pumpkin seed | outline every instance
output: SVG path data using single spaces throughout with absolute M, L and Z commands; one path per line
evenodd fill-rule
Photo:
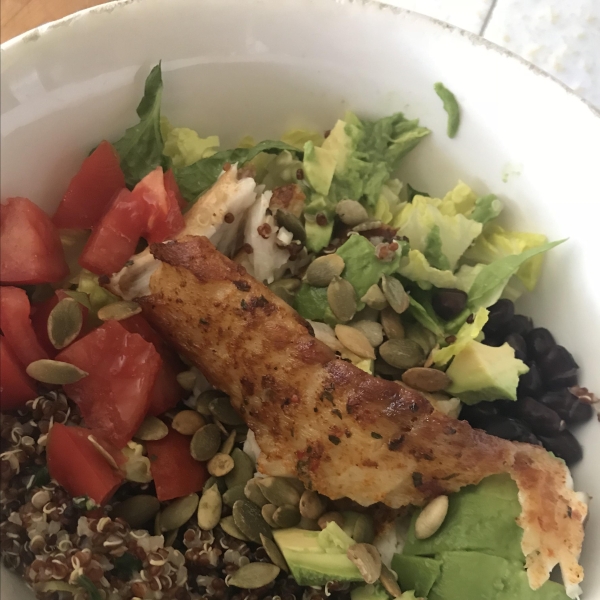
M 266 477 L 258 479 L 258 484 L 263 494 L 268 501 L 276 506 L 290 505 L 294 506 L 298 506 L 300 501 L 300 494 L 296 488 L 284 478 L 280 477 Z
M 284 477 L 284 479 L 287 483 L 295 488 L 301 496 L 304 492 L 306 488 L 305 487 L 304 483 L 298 479 L 294 477 Z
M 223 443 L 220 449 L 220 453 L 225 454 L 231 454 L 232 451 L 236 442 L 236 438 L 237 432 L 235 431 L 231 431 L 227 438 Z
M 29 364 L 26 369 L 26 373 L 35 380 L 43 383 L 55 385 L 64 385 L 74 383 L 80 380 L 88 375 L 88 373 L 69 363 L 47 359 L 40 359 Z
M 199 502 L 199 496 L 194 493 L 187 496 L 176 499 L 163 510 L 160 514 L 160 527 L 162 532 L 170 531 L 178 528 L 183 525 L 192 517 L 198 506 Z
M 352 228 L 352 231 L 360 233 L 361 232 L 370 231 L 382 227 L 383 223 L 379 220 L 374 219 L 370 219 Z
M 261 509 L 261 514 L 263 518 L 268 525 L 273 528 L 277 528 L 278 527 L 274 520 L 273 521 L 273 516 L 276 511 L 278 507 L 272 504 L 264 504 Z
M 183 410 L 176 414 L 172 422 L 172 428 L 183 435 L 190 436 L 193 434 L 206 424 L 206 422 L 202 415 L 193 410 Z
M 371 347 L 375 348 L 383 343 L 383 329 L 381 324 L 376 322 L 365 320 L 361 320 L 351 324 L 351 326 L 361 332 L 366 338 L 371 346 Z
M 311 531 L 318 531 L 321 529 L 319 525 L 317 520 L 313 520 L 305 517 L 301 517 L 300 523 L 298 525 L 299 528 Z
M 351 326 L 343 325 L 336 325 L 335 330 L 336 335 L 344 347 L 360 357 L 375 360 L 375 353 L 371 344 L 365 335 L 358 329 Z
M 317 520 L 324 513 L 326 506 L 326 500 L 315 491 L 305 490 L 300 498 L 299 509 L 302 517 L 313 520 Z
M 328 324 L 308 320 L 313 329 L 315 336 L 315 338 L 327 345 L 332 350 L 342 352 L 344 348 L 340 341 L 337 338 L 333 329 Z
M 231 454 L 231 456 L 234 462 L 234 467 L 225 477 L 225 481 L 228 488 L 234 487 L 238 485 L 245 485 L 247 481 L 253 477 L 255 468 L 251 458 L 239 448 L 234 448 Z
M 203 488 L 203 492 L 209 489 L 212 485 L 217 484 L 220 493 L 223 494 L 227 491 L 227 487 L 223 478 L 219 478 L 211 476 L 206 482 Z
M 401 369 L 408 369 L 423 364 L 425 359 L 425 355 L 421 347 L 416 342 L 406 339 L 392 339 L 385 342 L 379 347 L 380 356 L 389 364 L 394 367 Z
M 379 376 L 389 380 L 400 380 L 403 370 L 393 367 L 384 361 L 382 358 L 378 357 L 375 362 L 374 367 L 374 373 Z
M 179 528 L 175 529 L 165 533 L 164 540 L 164 547 L 167 548 L 173 545 L 176 539 L 179 532 Z
M 301 220 L 292 213 L 284 210 L 278 209 L 275 214 L 275 220 L 280 227 L 283 227 L 292 233 L 293 237 L 303 243 L 306 241 L 306 230 Z
M 98 451 L 114 470 L 119 470 L 119 467 L 116 462 L 112 455 L 99 443 L 93 435 L 88 435 L 88 440 L 94 447 Z
M 354 288 L 351 283 L 336 276 L 327 287 L 327 297 L 329 305 L 336 318 L 342 322 L 349 322 L 354 316 L 357 309 L 356 297 Z
M 192 370 L 189 370 L 178 373 L 176 377 L 177 381 L 182 388 L 187 391 L 193 391 L 197 377 L 196 373 Z
M 168 427 L 163 421 L 153 416 L 147 416 L 142 423 L 136 432 L 134 438 L 144 441 L 156 441 L 162 439 L 168 435 Z
M 370 544 L 358 543 L 349 547 L 347 551 L 347 556 L 350 560 L 358 569 L 366 584 L 373 584 L 380 578 L 382 562 L 380 554 L 375 547 Z
M 49 314 L 47 324 L 47 331 L 49 340 L 56 349 L 63 349 L 76 339 L 81 330 L 83 322 L 82 310 L 80 304 L 75 300 L 71 298 L 62 298 L 56 305 Z
M 196 411 L 205 416 L 213 416 L 209 408 L 209 404 L 216 398 L 227 397 L 224 393 L 219 390 L 210 389 L 202 392 L 198 397 L 196 404 Z
M 405 330 L 399 315 L 389 306 L 381 311 L 381 323 L 384 331 L 388 339 L 405 339 Z
M 221 519 L 219 524 L 225 533 L 237 539 L 244 541 L 250 541 L 248 537 L 243 534 L 239 529 L 235 523 L 233 516 L 228 516 Z
M 262 516 L 259 508 L 247 499 L 241 499 L 234 503 L 232 514 L 236 525 L 242 533 L 248 537 L 252 542 L 261 543 L 260 535 L 261 533 L 270 538 L 272 537 L 271 529 Z
M 196 431 L 191 440 L 190 447 L 191 456 L 196 460 L 204 462 L 209 460 L 217 453 L 221 443 L 221 433 L 218 427 L 214 424 L 208 424 Z
M 277 526 L 284 529 L 294 527 L 299 524 L 301 517 L 298 507 L 290 505 L 284 505 L 277 508 L 272 517 Z
M 356 313 L 354 318 L 354 322 L 364 321 L 371 322 L 379 322 L 380 316 L 380 311 L 379 311 L 368 306 L 364 306 L 363 309 Z
M 213 399 L 209 404 L 209 409 L 212 415 L 222 423 L 232 426 L 244 424 L 244 420 L 239 415 L 233 407 L 229 398 L 224 396 Z
M 284 557 L 276 543 L 272 540 L 261 534 L 261 542 L 268 556 L 274 565 L 275 565 L 285 572 L 289 572 L 289 568 L 286 562 Z
M 222 477 L 231 471 L 234 466 L 234 462 L 231 456 L 228 454 L 217 453 L 207 462 L 207 469 L 210 474 L 216 477 Z
M 375 532 L 373 520 L 369 515 L 352 511 L 347 511 L 343 513 L 344 519 L 344 523 L 343 527 L 344 531 L 358 543 L 372 543 L 375 537 Z
M 439 530 L 445 519 L 448 511 L 449 503 L 448 496 L 442 495 L 432 500 L 420 513 L 415 522 L 415 537 L 420 540 L 429 538 Z
M 243 499 L 246 497 L 244 491 L 245 485 L 238 485 L 231 488 L 224 492 L 223 497 L 223 503 L 232 508 L 237 500 Z
M 361 299 L 367 306 L 376 310 L 382 310 L 388 306 L 388 303 L 381 289 L 377 284 L 373 284 L 367 291 Z
M 154 535 L 157 536 L 162 535 L 162 529 L 161 531 L 160 520 L 161 514 L 162 513 L 158 512 L 155 517 L 154 522 Z
M 301 285 L 301 281 L 299 279 L 291 278 L 276 280 L 268 286 L 270 290 L 289 305 L 293 305 L 295 296 Z
M 343 528 L 345 520 L 341 513 L 337 512 L 327 512 L 321 516 L 318 520 L 318 524 L 321 529 L 325 529 L 330 522 L 335 522 L 338 526 Z
M 392 276 L 384 276 L 382 278 L 382 290 L 389 304 L 396 313 L 401 314 L 407 310 L 410 304 L 409 297 L 400 281 L 396 278 Z
M 411 387 L 424 392 L 437 392 L 443 390 L 451 384 L 451 380 L 446 373 L 437 369 L 420 367 L 413 367 L 404 372 L 402 376 L 402 381 Z
M 245 483 L 244 491 L 245 497 L 258 506 L 262 508 L 268 501 L 265 497 L 261 490 L 260 486 L 257 478 L 252 478 Z
M 134 302 L 126 301 L 117 301 L 104 306 L 98 310 L 98 318 L 103 321 L 114 320 L 119 321 L 124 320 L 140 313 L 142 310 L 141 306 Z
M 327 287 L 335 277 L 339 277 L 344 269 L 345 263 L 342 257 L 337 254 L 329 254 L 316 258 L 308 267 L 306 273 L 306 280 L 308 284 L 317 287 Z
M 256 562 L 247 564 L 241 567 L 231 575 L 227 576 L 226 581 L 227 585 L 245 589 L 255 589 L 260 588 L 269 584 L 275 580 L 279 574 L 281 569 L 277 566 L 269 563 Z
M 431 331 L 423 326 L 419 323 L 409 323 L 406 328 L 406 337 L 418 343 L 422 347 L 425 354 L 428 355 L 437 343 L 436 335 Z
M 384 563 L 381 567 L 380 581 L 385 590 L 394 598 L 399 598 L 402 593 L 401 589 L 398 584 L 395 573 L 388 568 Z
M 197 519 L 200 529 L 207 531 L 211 530 L 216 527 L 220 520 L 222 508 L 222 498 L 216 483 L 207 490 L 203 492 L 198 505 L 197 515 Z
M 132 529 L 140 529 L 149 521 L 157 515 L 160 509 L 160 503 L 156 497 L 142 494 L 128 498 L 114 507 L 111 513 L 112 519 L 120 518 L 124 520 L 130 525 Z
M 341 201 L 337 204 L 335 209 L 337 214 L 342 222 L 350 227 L 354 227 L 368 220 L 368 214 L 365 208 L 358 202 L 354 200 L 347 199 Z

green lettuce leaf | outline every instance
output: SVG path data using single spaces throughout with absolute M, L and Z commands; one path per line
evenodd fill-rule
M 321 133 L 305 129 L 293 129 L 288 131 L 281 137 L 281 141 L 286 143 L 300 150 L 303 149 L 306 142 L 311 141 L 316 146 L 321 146 L 323 143 L 325 138 Z
M 502 202 L 493 194 L 488 194 L 488 195 L 478 198 L 474 207 L 469 216 L 470 219 L 485 224 L 499 216 L 503 208 Z
M 442 270 L 449 270 L 450 266 L 448 260 L 442 251 L 442 242 L 440 233 L 440 229 L 438 225 L 434 225 L 427 236 L 425 248 L 423 253 L 432 267 Z
M 456 278 L 451 271 L 437 269 L 431 266 L 421 251 L 412 249 L 408 252 L 408 256 L 402 260 L 398 272 L 403 276 L 418 284 L 422 289 L 429 289 L 433 286 L 441 288 L 452 288 L 456 287 Z
M 434 351 L 433 356 L 434 364 L 441 366 L 445 365 L 456 355 L 460 352 L 473 340 L 480 341 L 483 337 L 482 330 L 488 319 L 489 313 L 486 308 L 481 308 L 474 314 L 474 319 L 472 323 L 464 323 L 457 333 L 455 342 L 443 348 Z
M 401 199 L 400 195 L 403 189 L 403 184 L 397 179 L 391 179 L 382 186 L 380 195 L 375 207 L 373 217 L 385 224 L 391 223 L 397 216 L 407 203 Z
M 458 130 L 460 122 L 460 111 L 458 103 L 453 93 L 440 82 L 434 83 L 434 89 L 439 98 L 442 100 L 444 110 L 446 111 L 448 116 L 447 125 L 447 134 L 449 138 L 454 138 Z
M 200 138 L 197 132 L 189 128 L 182 127 L 172 128 L 166 118 L 162 117 L 162 132 L 164 140 L 164 144 L 163 153 L 170 158 L 174 167 L 183 167 L 191 165 L 199 160 L 213 155 L 217 152 L 220 142 L 218 136 L 210 136 L 206 138 Z
M 410 302 L 408 312 L 415 320 L 438 337 L 444 336 L 444 325 L 431 306 L 430 295 L 418 290 L 413 290 L 409 298 Z

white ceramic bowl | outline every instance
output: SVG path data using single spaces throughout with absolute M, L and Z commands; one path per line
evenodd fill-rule
M 582 368 L 581 381 L 591 389 L 600 391 L 600 288 L 598 238 L 599 222 L 600 114 L 560 84 L 519 59 L 474 36 L 414 13 L 359 2 L 339 3 L 325 0 L 127 0 L 89 10 L 33 31 L 3 45 L 1 93 L 2 197 L 22 194 L 52 212 L 70 178 L 90 148 L 103 138 L 115 139 L 135 121 L 135 109 L 149 68 L 162 58 L 165 83 L 163 109 L 174 124 L 194 127 L 204 134 L 219 134 L 224 145 L 234 144 L 242 134 L 273 138 L 291 124 L 327 129 L 348 107 L 364 116 L 381 116 L 400 109 L 411 117 L 418 117 L 434 131 L 403 164 L 402 171 L 414 187 L 442 195 L 462 177 L 480 193 L 496 192 L 507 204 L 507 223 L 521 229 L 544 232 L 554 239 L 569 237 L 570 241 L 549 255 L 540 287 L 518 307 L 535 318 L 536 324 L 550 327 L 562 343 L 572 350 Z M 598 423 L 594 420 L 578 432 L 586 457 L 574 470 L 576 487 L 600 498 Z M 586 568 L 585 599 L 600 600 L 600 509 L 593 504 L 582 561 Z M 462 109 L 462 125 L 454 141 L 445 136 L 446 116 L 432 86 L 440 80 L 455 92 Z M 27 596 L 20 583 L 2 574 L 2 600 L 17 600 Z

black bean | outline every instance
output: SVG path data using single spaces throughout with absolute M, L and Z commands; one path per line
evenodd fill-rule
M 582 404 L 574 395 L 570 393 L 568 389 L 564 388 L 556 391 L 548 391 L 539 397 L 539 401 L 546 406 L 557 412 L 562 419 L 568 424 L 583 422 L 577 419 L 582 417 L 585 410 L 580 408 L 579 405 Z
M 543 444 L 546 449 L 552 452 L 558 457 L 564 460 L 567 465 L 572 465 L 582 459 L 583 455 L 582 447 L 570 431 L 565 430 L 554 436 L 548 437 L 540 437 Z
M 543 381 L 550 387 L 554 388 L 559 387 L 577 385 L 577 375 L 579 367 L 570 352 L 562 346 L 556 345 L 542 357 L 538 359 L 538 363 Z
M 556 344 L 553 336 L 546 328 L 533 328 L 525 337 L 531 358 L 536 360 L 546 355 Z
M 528 334 L 533 328 L 533 322 L 531 318 L 524 315 L 514 315 L 510 321 L 507 326 L 508 331 L 524 336 Z
M 574 408 L 571 412 L 570 420 L 570 424 L 578 424 L 586 422 L 591 419 L 594 413 L 594 408 L 590 404 L 578 400 L 578 401 Z
M 506 416 L 515 417 L 518 413 L 517 406 L 517 402 L 510 400 L 494 400 L 493 404 L 498 412 L 499 415 Z
M 531 361 L 529 364 L 529 371 L 519 378 L 519 383 L 517 392 L 519 397 L 529 396 L 536 397 L 542 392 L 542 381 L 539 369 L 535 361 Z
M 526 397 L 518 401 L 517 405 L 519 417 L 524 420 L 534 433 L 541 435 L 550 436 L 554 435 L 562 431 L 565 427 L 565 423 L 555 411 L 543 404 L 530 397 Z
M 507 333 L 506 329 L 508 324 L 514 316 L 514 306 L 513 302 L 507 299 L 500 299 L 488 309 L 489 313 L 488 321 L 484 327 L 484 333 L 489 333 L 500 332 Z
M 452 319 L 459 315 L 466 307 L 468 298 L 467 294 L 462 290 L 447 288 L 441 288 L 434 293 L 432 299 L 432 306 L 437 315 L 446 320 Z
M 518 420 L 506 417 L 496 417 L 488 422 L 484 428 L 488 434 L 508 440 L 523 442 L 540 445 L 539 441 L 525 424 Z
M 502 346 L 504 342 L 503 338 L 496 335 L 490 334 L 492 335 L 485 334 L 485 335 L 484 339 L 482 343 L 486 345 L 494 347 L 498 347 Z
M 514 349 L 515 353 L 515 358 L 520 359 L 518 360 L 526 361 L 528 356 L 527 353 L 527 347 L 526 343 L 524 339 L 520 334 L 516 333 L 510 333 L 505 339 L 506 343 L 507 343 Z
M 484 424 L 492 420 L 499 414 L 494 402 L 480 402 L 472 405 L 463 405 L 460 414 L 460 418 L 469 422 L 470 425 L 477 428 L 482 428 Z

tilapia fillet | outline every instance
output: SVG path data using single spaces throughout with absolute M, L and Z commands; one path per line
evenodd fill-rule
M 285 303 L 250 276 L 241 267 L 218 252 L 205 237 L 190 237 L 174 242 L 152 245 L 151 252 L 161 263 L 151 276 L 149 294 L 138 299 L 151 323 L 202 371 L 211 383 L 231 396 L 233 404 L 254 432 L 261 451 L 260 471 L 272 475 L 297 476 L 309 487 L 332 499 L 347 497 L 365 506 L 380 502 L 394 508 L 410 504 L 421 505 L 438 494 L 454 492 L 489 475 L 506 472 L 517 482 L 522 512 L 518 523 L 524 530 L 522 545 L 532 589 L 542 585 L 555 565 L 559 563 L 569 595 L 576 597 L 584 573 L 578 562 L 587 507 L 573 490 L 567 467 L 539 447 L 505 441 L 471 428 L 468 424 L 435 412 L 425 398 L 394 383 L 376 378 L 342 360 L 313 336 L 310 325 Z

